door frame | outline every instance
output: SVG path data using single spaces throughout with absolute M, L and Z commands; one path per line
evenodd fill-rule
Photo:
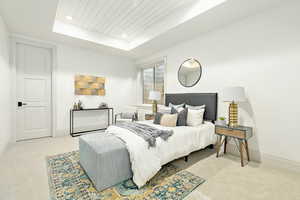
M 11 106 L 12 114 L 12 142 L 17 142 L 17 108 L 16 104 L 17 100 L 17 68 L 16 64 L 17 46 L 18 44 L 22 44 L 29 45 L 50 50 L 52 59 L 51 70 L 51 107 L 50 111 L 51 119 L 51 138 L 56 136 L 56 112 L 57 107 L 56 102 L 56 94 L 57 90 L 56 83 L 57 61 L 57 49 L 55 44 L 39 40 L 16 34 L 12 34 L 11 37 L 11 68 L 12 72 L 11 73 L 12 80 L 11 84 L 12 88 L 12 102 Z

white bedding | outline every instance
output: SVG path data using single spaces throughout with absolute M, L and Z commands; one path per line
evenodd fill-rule
M 130 133 L 130 131 L 126 129 L 115 126 L 108 127 L 107 132 L 112 134 L 122 139 L 125 143 L 129 153 L 133 175 L 133 180 L 138 187 L 142 187 L 149 180 L 160 170 L 161 166 L 173 160 L 187 155 L 194 151 L 202 149 L 216 142 L 216 137 L 214 133 L 214 124 L 210 122 L 206 122 L 200 126 L 194 127 L 185 126 L 171 127 L 164 127 L 159 125 L 155 125 L 152 121 L 145 121 L 139 122 L 153 126 L 159 129 L 163 129 L 168 130 L 172 129 L 174 131 L 173 135 L 169 137 L 167 141 L 162 140 L 161 138 L 157 138 L 156 144 L 156 148 L 148 148 L 148 143 L 144 139 L 140 137 L 135 134 Z

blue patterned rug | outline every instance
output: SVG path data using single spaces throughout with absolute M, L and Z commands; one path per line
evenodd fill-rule
M 47 157 L 47 163 L 51 200 L 182 200 L 196 188 L 201 184 L 205 182 L 205 180 L 185 170 L 179 171 L 177 168 L 170 164 L 164 166 L 157 175 L 150 180 L 143 188 L 137 189 L 134 183 L 130 180 L 125 181 L 113 187 L 100 192 L 97 191 L 83 169 L 82 168 L 79 163 L 79 152 L 77 151 Z

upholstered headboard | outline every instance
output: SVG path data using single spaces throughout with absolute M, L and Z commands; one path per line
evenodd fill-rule
M 177 93 L 173 94 L 165 94 L 165 105 L 168 107 L 169 103 L 176 104 L 180 104 L 184 103 L 189 105 L 196 106 L 205 105 L 206 107 L 205 106 L 204 120 L 207 120 L 216 121 L 217 117 L 217 111 L 218 97 L 217 93 Z

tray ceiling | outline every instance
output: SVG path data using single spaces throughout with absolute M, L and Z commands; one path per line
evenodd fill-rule
M 173 28 L 225 2 L 227 0 L 138 0 L 59 0 L 55 21 L 53 28 L 54 32 L 85 40 L 104 45 L 124 50 L 131 50 Z

